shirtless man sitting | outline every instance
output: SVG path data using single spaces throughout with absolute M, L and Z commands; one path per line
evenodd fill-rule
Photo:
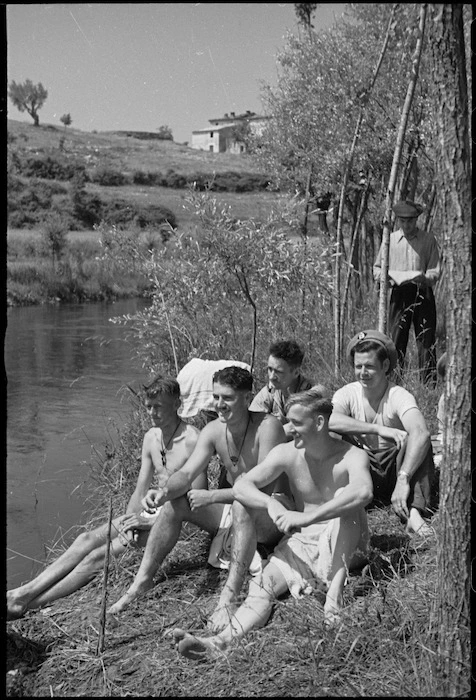
M 369 458 L 364 451 L 328 434 L 328 424 L 333 405 L 320 385 L 291 396 L 287 403 L 287 415 L 294 441 L 277 446 L 256 467 L 236 481 L 233 490 L 235 497 L 247 508 L 268 513 L 270 518 L 284 535 L 262 572 L 251 580 L 247 598 L 222 631 L 210 637 L 196 637 L 181 629 L 174 629 L 174 637 L 181 655 L 197 660 L 229 654 L 232 642 L 243 637 L 251 630 L 266 625 L 276 599 L 289 591 L 295 599 L 311 591 L 316 582 L 321 581 L 327 585 L 324 622 L 331 625 L 338 617 L 343 604 L 343 590 L 349 569 L 363 565 L 368 544 L 368 531 L 365 507 L 372 499 L 372 485 L 369 469 Z M 288 478 L 297 509 L 289 510 L 264 492 L 264 487 L 284 473 Z
M 113 519 L 111 523 L 111 554 L 121 555 L 132 544 L 144 547 L 155 518 L 143 510 L 141 501 L 154 481 L 162 488 L 166 486 L 170 476 L 184 464 L 192 452 L 197 442 L 199 431 L 194 427 L 182 421 L 177 412 L 181 404 L 180 387 L 176 379 L 157 377 L 144 390 L 144 403 L 153 425 L 143 438 L 141 465 L 135 489 L 129 501 L 125 514 Z M 19 619 L 28 610 L 43 607 L 78 590 L 92 580 L 103 569 L 108 530 L 108 522 L 96 528 L 80 534 L 66 551 L 35 578 L 17 588 L 7 592 L 7 620 Z M 207 488 L 206 475 L 199 474 L 194 484 L 194 488 Z
M 206 468 L 215 452 L 226 467 L 228 480 L 232 484 L 265 457 L 272 448 L 286 440 L 282 424 L 273 416 L 249 411 L 253 379 L 249 371 L 239 367 L 229 367 L 216 372 L 213 378 L 213 395 L 218 418 L 210 422 L 202 429 L 195 450 L 184 466 L 170 478 L 165 488 L 150 490 L 143 500 L 144 507 L 150 511 L 161 506 L 161 511 L 151 531 L 140 567 L 130 588 L 109 610 L 110 614 L 119 614 L 134 600 L 152 587 L 155 573 L 177 542 L 183 521 L 190 522 L 214 535 L 220 527 L 225 506 L 232 503 L 232 543 L 228 578 L 222 591 L 217 606 L 209 622 L 211 628 L 216 631 L 228 621 L 230 613 L 238 605 L 238 598 L 258 542 L 273 547 L 282 535 L 266 512 L 247 510 L 238 502 L 234 501 L 232 487 L 209 490 L 193 488 L 192 483 Z M 286 479 L 276 479 L 268 483 L 268 493 L 289 491 Z

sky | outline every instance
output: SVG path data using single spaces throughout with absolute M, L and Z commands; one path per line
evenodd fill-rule
M 7 81 L 42 83 L 49 95 L 39 113 L 40 123 L 61 126 L 60 117 L 70 113 L 73 128 L 88 132 L 93 131 L 127 130 L 155 132 L 161 126 L 169 126 L 177 143 L 191 142 L 192 131 L 208 127 L 209 121 L 231 112 L 241 114 L 248 110 L 264 114 L 260 97 L 262 82 L 275 86 L 277 78 L 276 54 L 284 47 L 288 32 L 297 33 L 297 22 L 293 3 L 44 3 L 32 4 L 6 3 Z M 313 21 L 316 29 L 330 26 L 343 11 L 345 4 L 322 3 L 317 9 Z M 21 113 L 8 98 L 8 118 L 34 124 L 27 112 Z

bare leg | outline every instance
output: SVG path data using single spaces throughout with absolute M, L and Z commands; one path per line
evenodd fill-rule
M 73 543 L 62 555 L 31 581 L 17 588 L 7 592 L 7 620 L 17 619 L 23 616 L 26 610 L 46 605 L 53 601 L 78 589 L 90 581 L 94 575 L 89 568 L 85 568 L 81 566 L 85 559 L 98 548 L 98 556 L 101 560 L 104 556 L 108 525 L 103 525 L 90 532 L 83 533 L 77 537 Z M 63 589 L 57 586 L 67 578 L 77 568 L 76 574 Z M 111 530 L 113 538 L 118 532 L 119 519 L 114 519 Z
M 175 641 L 178 645 L 178 651 L 188 658 L 198 660 L 226 655 L 229 651 L 232 641 L 244 637 L 249 631 L 265 625 L 269 618 L 276 597 L 285 593 L 288 589 L 285 579 L 279 568 L 275 564 L 271 563 L 266 565 L 262 575 L 251 580 L 248 595 L 245 601 L 235 612 L 224 629 L 219 633 L 207 638 L 192 635 L 178 628 L 173 631 Z
M 187 521 L 195 524 L 212 533 L 217 529 L 220 519 L 223 506 L 216 505 L 203 507 L 194 512 L 191 511 L 186 497 L 184 496 L 164 504 L 157 519 L 151 528 L 141 563 L 133 582 L 124 595 L 108 609 L 109 614 L 119 614 L 129 606 L 131 602 L 145 593 L 153 587 L 153 579 L 159 567 L 178 541 L 181 532 L 182 522 Z
M 230 566 L 228 576 L 219 598 L 217 605 L 208 622 L 208 628 L 216 633 L 228 625 L 232 616 L 239 606 L 239 598 L 247 572 L 251 563 L 257 544 L 257 534 L 259 537 L 259 541 L 271 544 L 280 539 L 281 535 L 276 528 L 267 514 L 248 510 L 236 500 L 233 504 L 232 517 L 232 545 Z
M 329 577 L 330 581 L 324 607 L 324 620 L 326 624 L 332 624 L 338 620 L 343 604 L 343 591 L 349 569 L 364 562 L 364 555 L 356 553 L 357 548 L 365 552 L 368 538 L 367 514 L 363 511 L 349 514 L 336 519 L 334 528 L 332 533 L 331 544 L 333 555 L 331 572 Z

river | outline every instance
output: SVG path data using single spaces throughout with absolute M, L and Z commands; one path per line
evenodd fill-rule
M 124 326 L 111 323 L 109 319 L 143 309 L 148 302 L 138 299 L 108 303 L 68 304 L 8 308 L 4 351 L 7 391 L 6 403 L 7 577 L 8 588 L 19 585 L 40 570 L 48 549 L 63 533 L 68 544 L 72 539 L 70 528 L 78 522 L 84 522 L 85 498 L 87 494 L 90 458 L 96 449 L 101 453 L 110 436 L 117 436 L 117 429 L 131 413 L 125 384 L 137 387 L 148 378 L 135 355 Z

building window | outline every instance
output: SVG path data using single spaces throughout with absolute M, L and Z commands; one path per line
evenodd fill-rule
M 209 151 L 212 152 L 214 151 L 214 147 L 213 144 L 209 146 Z
M 214 133 L 212 130 L 210 133 L 210 138 L 213 138 Z

